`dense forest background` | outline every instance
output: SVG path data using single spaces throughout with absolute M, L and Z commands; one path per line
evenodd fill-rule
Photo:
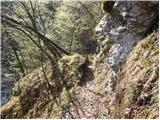
M 2 2 L 2 37 L 5 36 L 4 42 L 8 43 L 8 47 L 11 55 L 9 56 L 11 57 L 10 61 L 15 70 L 23 76 L 29 73 L 43 62 L 49 59 L 49 60 L 53 59 L 55 60 L 65 54 L 79 53 L 82 54 L 92 54 L 96 52 L 97 43 L 95 34 L 94 29 L 98 22 L 102 16 L 102 11 L 99 11 L 100 5 L 98 1 L 93 2 L 81 1 L 77 2 L 73 1 L 71 5 L 70 2 L 58 1 L 60 2 L 54 1 L 42 2 L 34 1 L 30 1 L 24 2 Z

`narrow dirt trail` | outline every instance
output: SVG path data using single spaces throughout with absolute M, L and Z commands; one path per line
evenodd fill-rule
M 77 88 L 75 98 L 68 108 L 66 109 L 65 110 L 62 118 L 70 118 L 75 119 L 86 118 L 90 119 L 95 118 L 109 118 L 105 116 L 106 115 L 100 114 L 105 112 L 102 110 L 106 110 L 104 103 L 103 104 L 100 100 L 103 96 L 100 95 L 96 93 L 96 80 L 94 76 L 94 73 L 90 66 L 92 66 L 92 64 L 90 61 L 88 64 L 84 66 L 85 68 L 83 69 L 84 75 L 83 73 L 82 81 Z

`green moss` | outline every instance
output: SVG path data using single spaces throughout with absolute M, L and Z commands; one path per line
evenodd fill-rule
M 74 86 L 79 82 L 81 77 L 82 77 L 81 66 L 86 62 L 86 58 L 78 54 L 75 54 L 71 56 L 65 56 L 58 62 L 60 69 L 61 73 L 64 77 L 63 76 L 63 81 L 69 86 Z
M 145 59 L 141 62 L 143 63 L 143 67 L 147 69 L 150 65 L 149 62 L 149 60 L 147 59 Z
M 14 89 L 13 89 L 15 97 L 10 100 L 9 104 L 10 104 L 9 108 L 7 107 L 6 106 L 6 110 L 11 109 L 13 110 L 13 113 L 8 113 L 2 112 L 7 116 L 9 115 L 7 114 L 13 115 L 12 118 L 18 117 L 17 116 L 17 115 L 21 118 L 22 118 L 27 114 L 29 114 L 25 116 L 32 116 L 33 112 L 35 116 L 40 113 L 38 112 L 43 112 L 41 116 L 45 116 L 48 118 L 59 118 L 61 115 L 63 108 L 69 104 L 74 96 L 77 84 L 82 76 L 82 74 L 80 70 L 81 66 L 86 62 L 86 58 L 78 54 L 74 54 L 73 56 L 64 56 L 58 63 L 58 69 L 61 76 L 57 78 L 57 80 L 62 81 L 61 87 L 58 88 L 59 93 L 57 94 L 56 92 L 52 94 L 52 95 L 48 93 L 48 90 L 44 76 L 43 76 L 41 68 L 36 70 L 32 73 L 28 75 L 20 81 L 16 83 Z M 45 65 L 47 76 L 52 87 L 56 84 L 52 77 L 51 76 L 51 66 Z M 24 108 L 30 111 L 30 113 L 23 113 L 22 109 Z M 53 87 L 52 89 L 53 91 L 58 90 Z M 52 97 L 55 95 L 56 99 Z M 19 100 L 20 96 L 21 94 L 21 100 L 20 98 Z M 31 94 L 29 92 L 30 90 Z M 32 103 L 34 104 L 29 104 Z
M 119 107 L 121 112 L 122 111 L 133 101 L 134 94 L 133 96 L 133 93 L 134 91 L 131 87 L 129 90 L 128 88 L 128 93 L 123 96 L 126 96 L 121 99 L 120 107 Z
M 102 36 L 98 38 L 100 42 L 105 40 L 105 36 Z
M 61 106 L 65 106 L 64 107 L 68 105 L 70 103 L 71 99 L 69 94 L 70 94 L 66 88 L 64 86 L 62 93 L 60 94 Z
M 61 106 L 57 105 L 54 101 L 50 101 L 52 102 L 48 102 L 50 103 L 46 106 L 45 113 L 47 116 L 47 118 L 54 118 L 52 117 L 59 119 L 60 119 L 61 113 L 62 113 L 62 109 Z
M 159 47 L 157 46 L 153 46 L 152 50 L 156 53 L 158 54 L 159 52 Z

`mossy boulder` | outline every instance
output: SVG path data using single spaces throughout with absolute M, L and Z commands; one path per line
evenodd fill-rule
M 77 54 L 75 54 L 71 56 L 65 56 L 60 60 L 58 64 L 59 64 L 60 70 L 63 77 L 62 80 L 63 78 L 63 82 L 67 87 L 71 87 L 74 86 L 79 82 L 81 77 L 82 77 L 83 73 L 81 68 L 83 64 L 87 63 L 86 62 L 86 58 L 81 55 Z

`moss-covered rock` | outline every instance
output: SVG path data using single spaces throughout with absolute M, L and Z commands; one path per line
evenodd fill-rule
M 80 55 L 76 54 L 72 56 L 65 56 L 61 59 L 59 60 L 57 70 L 60 75 L 59 76 L 59 77 L 55 76 L 55 79 L 52 75 L 52 69 L 50 65 L 49 64 L 45 64 L 44 68 L 50 85 L 50 88 L 48 85 L 41 68 L 39 68 L 16 83 L 14 89 L 13 87 L 14 94 L 8 102 L 1 109 L 1 117 L 4 118 L 61 118 L 61 115 L 64 108 L 67 107 L 74 97 L 75 91 L 77 84 L 82 76 L 81 66 L 86 62 L 86 58 Z M 55 85 L 58 83 L 54 81 L 59 80 L 61 84 L 59 85 Z
M 62 74 L 63 78 L 63 83 L 66 84 L 67 87 L 72 87 L 76 85 L 80 80 L 80 78 L 81 78 L 83 74 L 81 70 L 82 70 L 81 67 L 86 61 L 86 58 L 78 54 L 75 54 L 71 56 L 65 56 L 60 60 L 58 64 L 59 64 L 60 70 Z

